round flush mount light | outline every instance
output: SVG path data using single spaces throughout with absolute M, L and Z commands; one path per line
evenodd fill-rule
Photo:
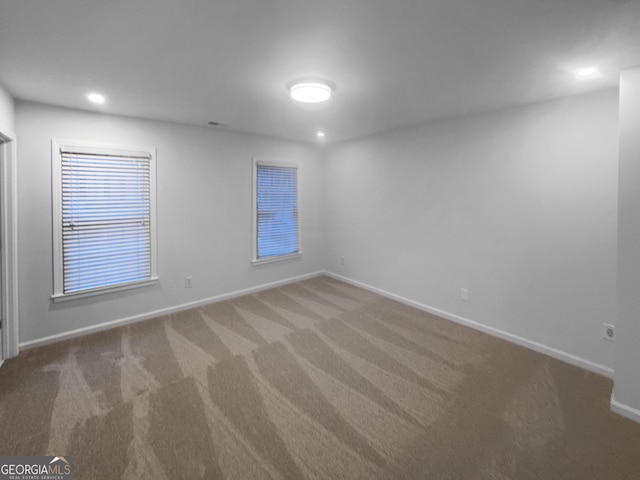
M 297 101 L 305 103 L 318 103 L 326 101 L 331 97 L 332 92 L 332 88 L 326 84 L 314 82 L 298 82 L 290 86 L 290 93 L 292 98 Z
M 318 131 L 317 134 L 316 134 L 318 138 L 323 138 L 325 137 L 325 133 L 321 131 Z
M 586 67 L 579 69 L 574 72 L 575 78 L 578 80 L 589 80 L 596 79 L 602 77 L 601 71 L 597 67 L 589 66 L 591 67 Z
M 87 99 L 93 103 L 95 104 L 99 104 L 100 105 L 105 103 L 106 102 L 106 98 L 101 94 L 93 92 L 94 93 L 91 93 L 87 94 Z

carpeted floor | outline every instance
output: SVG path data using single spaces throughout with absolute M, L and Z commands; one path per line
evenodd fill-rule
M 325 276 L 192 310 L 27 351 L 0 368 L 0 455 L 71 455 L 76 479 L 476 479 L 577 479 L 640 479 L 640 425 L 608 412 L 612 381 L 509 343 L 435 317 Z

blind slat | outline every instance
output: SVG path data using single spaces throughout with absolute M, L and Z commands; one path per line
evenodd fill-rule
M 297 167 L 290 167 L 257 164 L 256 188 L 257 214 L 257 259 L 290 254 L 299 252 L 297 188 Z
M 151 233 L 150 229 L 151 215 L 151 159 L 146 157 L 100 155 L 62 152 L 61 192 L 63 279 L 63 291 L 67 293 L 149 279 L 151 275 Z

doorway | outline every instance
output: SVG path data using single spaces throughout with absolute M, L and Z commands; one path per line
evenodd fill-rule
M 0 131 L 0 323 L 0 363 L 5 359 L 18 355 L 18 320 L 17 310 L 18 306 L 17 269 L 18 244 L 17 239 L 17 175 L 16 136 L 6 131 Z

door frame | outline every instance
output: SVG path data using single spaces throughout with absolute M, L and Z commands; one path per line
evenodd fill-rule
M 17 187 L 17 140 L 15 134 L 0 127 L 0 241 L 1 245 L 0 272 L 2 303 L 1 301 L 1 310 L 2 326 L 1 335 L 0 363 L 5 359 L 16 356 L 19 351 L 18 310 L 18 242 Z

